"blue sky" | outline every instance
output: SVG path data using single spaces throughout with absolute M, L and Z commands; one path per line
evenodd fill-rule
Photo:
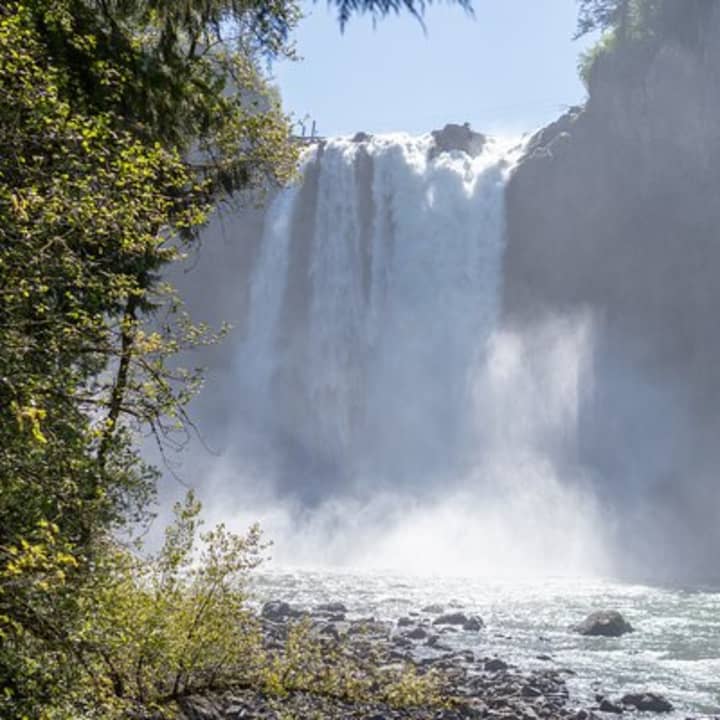
M 576 16 L 576 0 L 475 0 L 475 19 L 468 17 L 458 6 L 441 4 L 429 8 L 426 15 L 426 31 L 409 15 L 385 18 L 373 28 L 371 17 L 355 16 L 342 35 L 333 10 L 322 3 L 305 3 L 306 17 L 297 30 L 297 47 L 303 61 L 295 63 L 282 62 L 272 69 L 287 108 L 298 118 L 308 114 L 316 120 L 321 135 L 351 134 L 358 130 L 373 132 L 406 131 L 420 134 L 450 122 L 470 122 L 474 129 L 493 133 L 514 134 L 537 128 L 558 116 L 566 106 L 582 102 L 586 94 L 577 74 L 577 57 L 590 40 L 572 41 Z

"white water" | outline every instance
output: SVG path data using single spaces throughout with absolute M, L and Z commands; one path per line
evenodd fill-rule
M 432 137 L 386 136 L 362 144 L 338 138 L 310 151 L 305 165 L 319 167 L 316 192 L 303 195 L 295 189 L 281 195 L 271 209 L 259 262 L 253 273 L 249 330 L 239 361 L 244 389 L 256 416 L 261 416 L 284 450 L 312 458 L 314 473 L 326 471 L 342 482 L 370 474 L 394 475 L 395 483 L 417 482 L 418 469 L 453 465 L 468 444 L 471 375 L 497 322 L 503 242 L 503 187 L 512 157 L 508 144 L 495 141 L 475 160 L 460 151 L 428 160 Z M 311 216 L 298 221 L 298 204 L 304 203 Z
M 444 634 L 441 641 L 455 649 L 472 649 L 478 657 L 495 655 L 522 668 L 568 668 L 577 674 L 568 678 L 571 706 L 592 707 L 596 692 L 616 700 L 628 692 L 661 692 L 676 707 L 670 718 L 720 714 L 720 593 L 699 589 L 695 590 L 614 583 L 606 580 L 526 579 L 451 577 L 424 577 L 318 572 L 280 572 L 260 575 L 254 587 L 259 600 L 283 599 L 307 609 L 321 602 L 342 601 L 347 605 L 350 617 L 370 617 L 392 621 L 432 603 L 482 616 L 487 626 L 479 633 Z M 635 628 L 635 632 L 617 639 L 581 637 L 567 628 L 598 608 L 617 608 Z
M 489 140 L 477 158 L 457 150 L 432 156 L 432 136 L 391 135 L 360 142 L 334 139 L 307 152 L 299 184 L 279 194 L 267 213 L 264 235 L 251 273 L 249 314 L 227 390 L 229 452 L 203 475 L 215 486 L 214 510 L 222 521 L 231 513 L 239 524 L 259 519 L 276 546 L 275 557 L 284 564 L 483 574 L 527 575 L 587 573 L 607 570 L 604 539 L 609 525 L 598 513 L 593 492 L 575 457 L 576 428 L 592 343 L 592 327 L 586 317 L 558 319 L 521 336 L 499 327 L 504 241 L 504 185 L 523 147 L 520 141 Z

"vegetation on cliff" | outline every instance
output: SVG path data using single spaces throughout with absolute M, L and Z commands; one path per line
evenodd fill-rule
M 600 32 L 600 37 L 595 45 L 580 57 L 579 71 L 586 85 L 590 84 L 592 74 L 597 65 L 607 58 L 614 57 L 638 68 L 644 67 L 651 56 L 668 40 L 691 44 L 695 44 L 713 5 L 712 0 L 688 0 L 681 3 L 674 0 L 580 0 L 577 33 L 578 37 L 594 32 Z

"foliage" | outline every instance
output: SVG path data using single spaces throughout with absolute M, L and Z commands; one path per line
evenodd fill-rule
M 195 509 L 191 505 L 168 541 L 175 554 L 144 562 L 112 540 L 117 532 L 148 519 L 158 471 L 144 463 L 138 448 L 140 433 L 153 435 L 163 448 L 181 444 L 190 426 L 185 407 L 202 382 L 199 370 L 179 368 L 178 355 L 215 340 L 222 334 L 191 322 L 174 290 L 162 279 L 168 266 L 182 258 L 216 204 L 240 192 L 252 197 L 292 176 L 297 156 L 287 120 L 266 81 L 265 62 L 294 55 L 290 35 L 300 14 L 294 0 L 11 0 L 0 5 L 0 321 L 0 689 L 0 716 L 18 718 L 108 717 L 134 703 L 151 703 L 234 677 L 255 673 L 256 634 L 243 606 L 239 580 L 254 562 L 258 541 L 256 530 L 241 540 L 222 531 L 209 535 L 201 566 L 192 564 L 187 538 L 195 533 Z M 348 5 L 338 1 L 342 21 L 362 8 L 379 15 L 402 6 L 373 0 Z
M 330 4 L 336 5 L 338 12 L 338 19 L 343 29 L 352 16 L 359 13 L 369 13 L 376 20 L 392 13 L 398 14 L 405 11 L 421 20 L 428 5 L 432 4 L 432 0 L 330 0 Z M 468 13 L 472 15 L 472 0 L 452 0 Z
M 686 0 L 680 3 L 675 0 L 579 0 L 579 12 L 576 38 L 595 31 L 601 32 L 598 42 L 580 57 L 579 70 L 583 80 L 588 86 L 592 70 L 602 57 L 614 57 L 625 60 L 629 64 L 641 69 L 645 65 L 644 61 L 653 56 L 664 41 L 679 42 L 691 46 L 696 43 L 708 13 L 712 8 L 712 0 Z
M 371 641 L 363 642 L 360 636 L 351 641 L 348 637 L 339 640 L 317 637 L 309 621 L 300 621 L 291 627 L 283 648 L 265 655 L 258 681 L 266 693 L 282 697 L 293 692 L 302 691 L 352 702 L 374 702 L 385 703 L 393 707 L 440 706 L 447 703 L 443 677 L 432 671 L 420 675 L 414 667 L 403 663 L 389 664 L 380 651 Z
M 160 278 L 164 267 L 179 259 L 206 219 L 212 203 L 231 190 L 282 181 L 293 171 L 295 157 L 287 123 L 276 105 L 260 103 L 263 82 L 254 57 L 259 48 L 280 53 L 282 33 L 272 29 L 272 4 L 235 18 L 242 42 L 235 50 L 214 48 L 193 23 L 220 21 L 237 3 L 197 2 L 200 15 L 175 16 L 179 3 L 88 2 L 77 0 L 6 3 L 0 10 L 0 257 L 0 617 L 4 636 L 0 656 L 0 679 L 19 716 L 35 716 L 67 684 L 68 662 L 50 663 L 47 658 L 65 658 L 72 624 L 87 611 L 76 601 L 114 555 L 105 553 L 108 532 L 146 517 L 157 472 L 144 464 L 137 450 L 136 435 L 145 427 L 166 444 L 182 439 L 186 404 L 201 381 L 197 371 L 180 369 L 173 359 L 180 352 L 215 340 L 217 334 L 189 321 L 172 289 Z M 238 92 L 228 92 L 230 72 Z M 205 46 L 190 52 L 193 41 Z
M 55 636 L 54 651 L 33 664 L 22 649 L 26 631 L 7 618 L 0 618 L 4 655 L 22 661 L 23 692 L 14 691 L 11 684 L 0 698 L 1 717 L 33 717 L 61 720 L 84 718 L 122 719 L 134 711 L 172 716 L 174 701 L 184 696 L 251 686 L 278 699 L 299 691 L 347 701 L 377 701 L 400 707 L 443 704 L 441 677 L 433 673 L 422 675 L 403 665 L 387 666 L 369 644 L 358 653 L 357 645 L 317 637 L 306 621 L 291 627 L 281 648 L 266 649 L 257 617 L 247 608 L 247 575 L 258 563 L 264 548 L 257 526 L 243 536 L 234 535 L 221 526 L 208 533 L 200 534 L 199 504 L 190 492 L 184 503 L 175 505 L 175 522 L 167 529 L 165 543 L 157 555 L 146 560 L 110 541 L 97 556 L 90 579 L 69 593 L 48 593 L 50 581 L 67 591 L 66 568 L 76 568 L 74 557 L 56 545 L 57 528 L 44 526 L 38 543 L 10 549 L 13 560 L 6 567 L 4 581 L 11 577 L 22 578 L 25 607 Z M 48 601 L 56 602 L 62 597 L 64 613 L 49 612 Z

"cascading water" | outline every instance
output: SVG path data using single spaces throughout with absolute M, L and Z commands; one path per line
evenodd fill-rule
M 489 139 L 459 126 L 420 137 L 395 135 L 326 140 L 306 150 L 298 182 L 277 194 L 265 213 L 263 235 L 243 253 L 249 261 L 212 261 L 214 295 L 224 297 L 222 316 L 238 325 L 231 366 L 221 365 L 200 401 L 200 424 L 220 456 L 193 455 L 202 464 L 189 472 L 202 476 L 220 520 L 231 517 L 239 526 L 258 519 L 276 543 L 275 559 L 297 565 L 380 567 L 417 571 L 544 573 L 596 570 L 604 563 L 593 493 L 578 462 L 576 433 L 590 366 L 591 327 L 583 317 L 558 319 L 520 335 L 502 325 L 505 185 L 524 149 L 524 141 Z M 235 218 L 224 222 L 229 240 L 237 241 Z
M 238 358 L 245 399 L 277 449 L 291 458 L 296 479 L 300 465 L 319 482 L 349 482 L 390 475 L 396 487 L 405 482 L 422 484 L 422 477 L 462 463 L 472 443 L 472 377 L 498 320 L 504 236 L 503 194 L 506 177 L 521 146 L 517 143 L 488 139 L 475 158 L 463 151 L 437 152 L 434 138 L 394 135 L 355 141 L 339 138 L 315 146 L 305 156 L 302 185 L 280 194 L 270 209 L 258 262 L 253 272 L 248 333 Z

